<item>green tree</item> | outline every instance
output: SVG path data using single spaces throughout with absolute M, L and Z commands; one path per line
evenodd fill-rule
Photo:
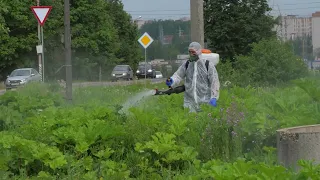
M 302 58 L 310 60 L 313 60 L 313 49 L 312 40 L 312 36 L 305 36 L 301 37 L 298 37 L 292 41 L 292 40 L 287 42 L 292 45 L 294 50 L 294 53 Z
M 190 21 L 172 20 L 157 20 L 146 23 L 142 26 L 140 30 L 140 35 L 146 32 L 155 40 L 148 48 L 147 52 L 148 59 L 162 59 L 171 60 L 176 58 L 178 54 L 187 53 L 187 48 L 190 42 Z M 160 37 L 160 29 L 163 28 L 163 35 L 172 35 L 173 39 L 171 44 L 162 44 Z M 140 52 L 144 52 L 143 48 Z M 180 31 L 180 36 L 179 34 Z
M 74 76 L 84 78 L 82 77 L 87 77 L 91 80 L 98 80 L 99 76 L 99 72 L 100 68 L 103 69 L 112 63 L 107 61 L 116 61 L 115 55 L 120 47 L 117 31 L 116 27 L 113 24 L 113 19 L 109 10 L 111 5 L 106 1 L 100 0 L 96 1 L 76 0 L 71 5 L 72 10 L 71 13 L 72 18 L 71 22 L 73 38 L 72 40 L 72 44 L 75 49 L 73 53 L 74 57 L 83 62 L 86 62 L 86 64 L 82 64 L 78 63 L 78 68 L 77 67 Z M 86 66 L 90 64 L 95 66 L 89 71 L 81 71 L 86 73 L 81 75 L 77 70 L 78 69 L 88 68 Z M 82 60 L 83 58 L 88 60 Z
M 32 50 L 34 50 L 37 41 L 36 32 L 37 32 L 33 22 L 34 18 L 30 10 L 30 6 L 32 5 L 32 1 L 26 1 L 13 0 L 9 1 L 1 1 L 0 14 L 0 25 L 1 23 L 0 37 L 1 41 L 0 46 L 0 71 L 3 77 L 4 77 L 10 72 L 12 68 L 26 65 L 27 64 L 32 64 Z
M 102 68 L 105 74 L 110 75 L 106 72 L 115 64 L 118 63 L 135 64 L 139 61 L 140 55 L 137 39 L 138 32 L 137 28 L 131 21 L 131 17 L 123 10 L 123 6 L 121 2 L 116 0 L 112 1 L 99 0 L 95 1 L 77 0 L 71 0 L 71 31 L 72 47 L 73 77 L 86 80 L 88 79 L 97 80 L 99 73 L 99 69 Z M 28 1 L 8 0 L 0 2 L 0 36 L 1 40 L 0 49 L 0 71 L 3 77 L 14 68 L 29 66 L 37 68 L 37 64 L 36 51 L 35 47 L 38 43 L 37 32 L 37 23 L 36 19 L 30 10 L 30 6 L 35 5 L 36 1 Z M 64 24 L 63 20 L 64 12 L 64 6 L 63 1 L 42 0 L 40 5 L 51 5 L 53 8 L 45 24 L 44 29 L 45 74 L 50 78 L 64 78 L 64 68 L 60 68 L 65 64 L 64 55 Z M 61 69 L 59 73 L 56 72 Z
M 142 59 L 142 55 L 139 50 L 140 46 L 138 43 L 139 33 L 137 26 L 133 23 L 131 16 L 123 10 L 123 3 L 119 0 L 111 0 L 113 1 L 109 1 L 108 12 L 112 18 L 114 27 L 115 27 L 117 32 L 119 42 L 118 46 L 120 47 L 116 52 L 116 57 L 122 60 L 119 62 L 124 63 L 128 63 L 134 68 L 136 68 L 138 63 Z
M 291 80 L 305 76 L 308 71 L 307 67 L 303 60 L 297 56 L 293 53 L 291 45 L 287 43 L 282 42 L 276 39 L 266 39 L 256 43 L 251 44 L 252 52 L 247 56 L 238 56 L 235 68 L 237 72 L 236 74 L 239 78 L 238 83 L 246 85 L 250 84 L 253 85 L 274 85 L 280 83 L 286 82 Z
M 209 48 L 220 54 L 221 58 L 225 59 L 228 58 L 233 59 L 237 55 L 241 54 L 246 55 L 251 51 L 250 44 L 259 41 L 264 38 L 275 36 L 275 32 L 272 31 L 276 21 L 268 13 L 271 9 L 268 5 L 268 0 L 244 0 L 240 1 L 236 0 L 204 0 L 205 35 L 206 41 L 209 41 Z
M 320 58 L 320 48 L 316 48 L 314 52 L 314 56 L 317 56 L 315 57 Z

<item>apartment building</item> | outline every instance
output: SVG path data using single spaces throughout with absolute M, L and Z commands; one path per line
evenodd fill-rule
M 277 32 L 279 38 L 285 41 L 288 40 L 293 39 L 297 37 L 308 36 L 312 35 L 312 17 L 301 17 L 294 15 L 289 15 L 285 16 L 280 16 L 280 25 L 276 26 L 275 29 Z
M 140 19 L 136 20 L 135 21 L 136 25 L 137 24 L 139 30 L 146 22 L 147 21 Z
M 320 49 L 320 11 L 318 11 L 312 14 L 312 38 L 313 48 L 315 55 L 319 54 L 320 52 L 318 52 Z M 317 57 L 315 58 L 320 60 L 320 57 Z

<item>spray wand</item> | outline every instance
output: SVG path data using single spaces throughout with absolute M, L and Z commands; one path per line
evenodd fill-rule
M 170 95 L 174 93 L 177 94 L 181 93 L 185 91 L 185 87 L 186 86 L 183 85 L 179 86 L 175 88 L 169 87 L 169 89 L 164 91 L 160 91 L 157 89 L 155 89 L 156 93 L 153 95 Z

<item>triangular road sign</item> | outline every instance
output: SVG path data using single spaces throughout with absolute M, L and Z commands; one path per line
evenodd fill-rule
M 48 16 L 49 15 L 52 8 L 52 6 L 32 6 L 31 9 L 35 16 L 38 21 L 38 23 L 42 26 L 43 26 Z

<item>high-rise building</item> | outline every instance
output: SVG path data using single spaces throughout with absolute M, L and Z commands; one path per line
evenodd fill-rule
M 320 58 L 319 56 L 320 52 L 320 11 L 318 11 L 312 14 L 312 39 L 313 49 L 316 56 L 317 56 L 316 59 Z
M 285 16 L 280 16 L 280 24 L 276 27 L 274 28 L 277 30 L 277 34 L 279 38 L 285 41 L 288 40 L 293 39 L 297 37 L 310 36 L 312 35 L 312 18 L 310 17 L 301 17 L 294 15 L 289 15 Z

